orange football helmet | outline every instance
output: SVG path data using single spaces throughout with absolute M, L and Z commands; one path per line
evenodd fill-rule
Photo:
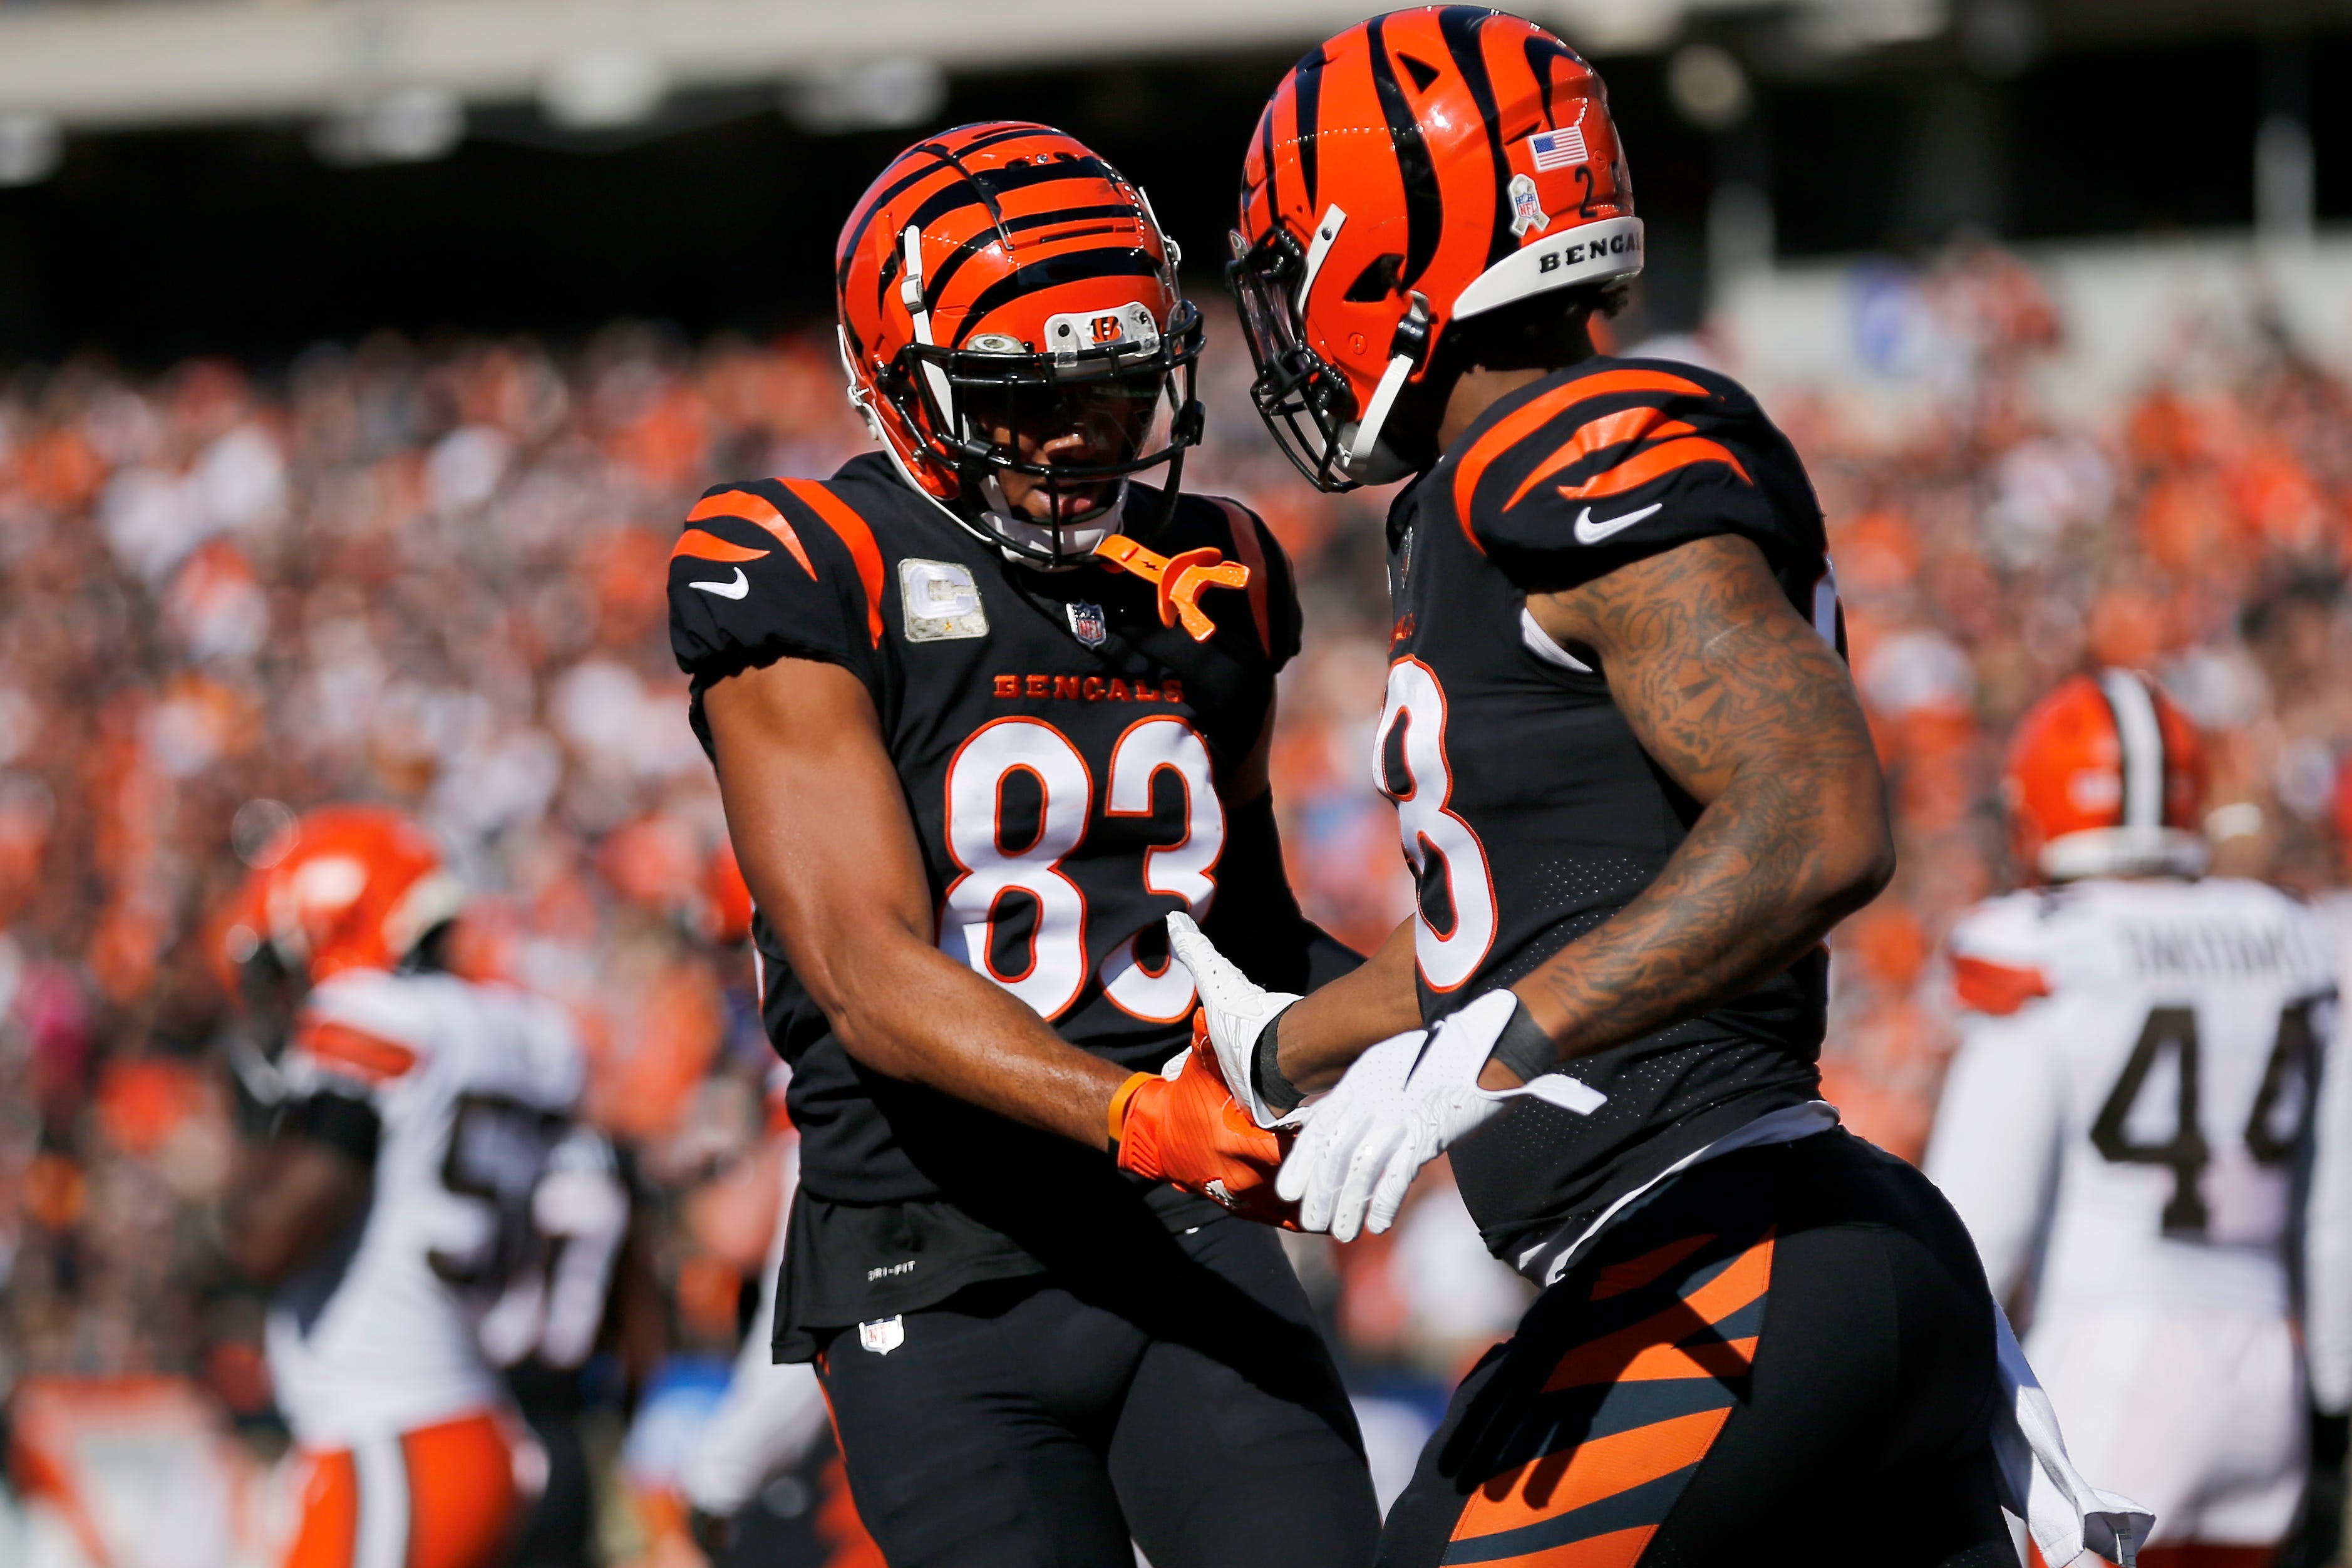
M 1317 487 L 1334 491 L 1402 477 L 1406 468 L 1380 440 L 1397 395 L 1423 374 L 1449 324 L 1553 289 L 1606 284 L 1641 269 L 1643 234 L 1601 79 L 1570 46 L 1530 22 L 1482 7 L 1449 5 L 1391 12 L 1339 34 L 1292 68 L 1268 101 L 1244 164 L 1240 218 L 1228 272 L 1257 372 L 1252 397 L 1278 443 Z
M 266 862 L 249 873 L 219 928 L 217 952 L 234 976 L 265 957 L 305 987 L 352 968 L 393 969 L 411 955 L 426 935 L 459 915 L 465 894 L 430 836 L 401 813 L 380 805 L 332 805 L 305 814 L 263 854 Z
M 2195 876 L 2205 868 L 2208 846 L 2200 829 L 2204 760 L 2197 730 L 2154 682 L 2135 671 L 2109 668 L 2070 679 L 2028 710 L 2013 731 L 2004 769 L 2003 792 L 2011 814 L 2013 847 L 2021 867 L 2052 882 L 2097 876 L 2166 874 Z
M 1166 463 L 1168 499 L 1172 505 L 1185 449 L 1198 440 L 1203 417 L 1192 386 L 1202 334 L 1198 310 L 1176 289 L 1177 246 L 1164 236 L 1143 194 L 1076 139 L 1041 124 L 997 121 L 966 125 L 920 142 L 893 160 L 856 205 L 837 242 L 838 340 L 854 401 L 911 483 L 989 543 L 1047 569 L 1078 564 L 1118 523 L 1117 501 L 1065 524 L 1067 487 L 1102 485 Z M 1082 461 L 1039 460 L 996 438 L 998 432 L 1083 436 Z M 1045 483 L 1054 523 L 1016 515 L 997 484 L 1008 473 Z M 1165 444 L 1147 451 L 1163 400 L 1170 412 Z

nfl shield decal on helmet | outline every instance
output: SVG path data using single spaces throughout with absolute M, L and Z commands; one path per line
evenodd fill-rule
M 1108 630 L 1106 614 L 1099 605 L 1083 602 L 1072 602 L 1066 607 L 1069 625 L 1073 634 L 1081 644 L 1090 648 L 1100 647 L 1107 641 Z
M 1528 174 L 1520 174 L 1514 176 L 1507 187 L 1515 216 L 1510 226 L 1514 233 L 1523 237 L 1530 229 L 1540 232 L 1549 226 L 1550 218 L 1540 205 L 1536 183 Z

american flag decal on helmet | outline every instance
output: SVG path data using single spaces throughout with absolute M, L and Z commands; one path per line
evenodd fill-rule
M 1535 168 L 1539 172 L 1589 162 L 1589 155 L 1582 132 L 1580 115 L 1579 124 L 1557 131 L 1538 133 L 1528 137 L 1528 144 Z

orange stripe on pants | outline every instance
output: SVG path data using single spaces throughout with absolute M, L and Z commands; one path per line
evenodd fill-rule
M 519 1513 L 511 1452 L 499 1418 L 487 1411 L 402 1434 L 399 1444 L 407 1480 L 404 1568 L 493 1568 L 502 1558 Z M 303 1489 L 301 1521 L 283 1568 L 355 1568 L 362 1512 L 373 1500 L 362 1495 L 353 1453 L 347 1449 L 312 1453 Z
M 311 1455 L 302 1489 L 299 1525 L 283 1568 L 352 1568 L 354 1555 L 359 1492 L 352 1458 L 349 1449 Z

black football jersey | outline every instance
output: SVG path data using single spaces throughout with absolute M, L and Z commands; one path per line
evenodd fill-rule
M 1197 599 L 1216 627 L 1206 642 L 1160 622 L 1154 584 L 1098 564 L 1052 574 L 1013 563 L 947 517 L 877 452 L 851 460 L 831 480 L 766 479 L 713 489 L 691 513 L 670 569 L 671 634 L 707 749 L 701 695 L 713 680 L 785 657 L 845 668 L 870 691 L 927 864 L 940 948 L 1013 993 L 1072 1043 L 1131 1070 L 1154 1070 L 1188 1043 L 1192 984 L 1165 947 L 1164 916 L 1186 909 L 1264 984 L 1304 990 L 1309 933 L 1286 882 L 1268 797 L 1229 803 L 1219 788 L 1259 738 L 1280 668 L 1297 649 L 1298 611 L 1288 563 L 1264 525 L 1237 504 L 1184 496 L 1162 526 L 1133 525 L 1160 555 L 1207 546 L 1251 568 L 1247 589 L 1211 588 Z M 801 1179 L 777 1327 L 780 1352 L 805 1355 L 805 1328 L 868 1321 L 929 1304 L 966 1283 L 1055 1266 L 1053 1250 L 1146 1223 L 1158 1237 L 1222 1212 L 1202 1201 L 1124 1177 L 1106 1156 L 927 1089 L 872 1073 L 846 1054 L 763 921 L 755 921 L 767 1031 L 793 1072 L 787 1102 L 801 1136 Z M 1131 483 L 1123 517 L 1156 521 L 1162 494 Z
M 1699 807 L 1643 752 L 1590 650 L 1559 647 L 1526 611 L 1529 591 L 1561 591 L 1693 539 L 1732 532 L 1756 542 L 1790 599 L 1833 642 L 1841 636 L 1820 508 L 1792 447 L 1738 384 L 1687 364 L 1601 357 L 1550 375 L 1497 402 L 1393 505 L 1388 528 L 1394 626 L 1375 766 L 1417 880 L 1416 952 L 1422 1013 L 1432 1022 L 1485 991 L 1512 984 L 1625 905 L 1655 878 L 1696 819 Z M 1817 952 L 1744 997 L 1565 1067 L 1609 1098 L 1591 1118 L 1524 1099 L 1452 1155 L 1463 1195 L 1495 1252 L 1517 1266 L 1542 1252 L 1541 1240 L 1757 1112 L 1816 1096 L 1827 957 Z

